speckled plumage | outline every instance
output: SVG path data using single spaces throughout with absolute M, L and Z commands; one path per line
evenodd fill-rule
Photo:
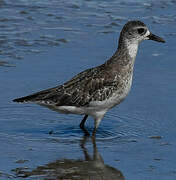
M 128 94 L 130 90 L 132 82 L 133 70 L 136 55 L 139 43 L 143 40 L 152 38 L 157 41 L 164 42 L 164 40 L 154 35 L 152 36 L 151 34 L 145 24 L 139 21 L 129 21 L 123 28 L 120 35 L 118 48 L 114 54 L 110 59 L 100 66 L 85 70 L 77 75 L 67 82 L 62 85 L 49 89 L 35 93 L 31 95 L 13 100 L 19 102 L 34 102 L 41 105 L 46 106 L 54 110 L 58 111 L 62 113 L 85 114 L 85 117 L 80 125 L 81 128 L 88 134 L 88 133 L 84 127 L 84 124 L 89 114 L 94 118 L 95 122 L 94 135 L 100 122 L 104 115 L 108 110 L 121 102 Z

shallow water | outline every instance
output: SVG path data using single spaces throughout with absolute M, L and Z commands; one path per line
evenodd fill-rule
M 147 180 L 164 179 L 171 180 L 176 179 L 175 141 L 176 113 L 175 109 L 176 105 L 175 96 L 176 88 L 175 81 L 176 73 L 175 69 L 176 63 L 175 59 L 176 19 L 176 0 L 165 1 L 131 0 L 119 1 L 115 0 L 110 2 L 95 0 L 97 1 L 72 1 L 40 0 L 36 1 L 32 0 L 0 0 L 0 95 L 0 157 L 0 179 L 42 179 L 52 179 L 56 178 L 75 179 L 103 179 Z M 137 19 L 144 21 L 149 27 L 153 33 L 159 35 L 165 39 L 167 43 L 163 44 L 150 41 L 143 42 L 140 46 L 136 62 L 132 89 L 126 100 L 119 106 L 108 112 L 102 121 L 97 133 L 96 141 L 83 138 L 83 134 L 79 127 L 82 116 L 62 115 L 45 108 L 30 104 L 13 104 L 12 99 L 60 84 L 67 80 L 77 73 L 87 68 L 101 64 L 111 56 L 117 47 L 117 38 L 122 27 L 127 21 Z M 91 132 L 93 125 L 93 120 L 89 118 L 86 125 Z M 50 130 L 54 133 L 49 135 Z

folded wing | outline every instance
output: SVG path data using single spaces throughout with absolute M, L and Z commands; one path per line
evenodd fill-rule
M 108 78 L 111 74 L 112 73 L 107 73 L 102 75 L 103 71 L 101 69 L 101 65 L 99 69 L 89 69 L 82 72 L 77 75 L 69 81 L 62 85 L 49 89 L 32 94 L 28 96 L 12 100 L 18 102 L 33 102 L 37 103 L 48 104 L 58 106 L 88 106 L 91 101 L 102 101 L 111 96 L 114 91 L 118 88 L 118 84 L 117 81 L 113 81 L 112 78 Z M 108 80 L 111 79 L 111 81 Z

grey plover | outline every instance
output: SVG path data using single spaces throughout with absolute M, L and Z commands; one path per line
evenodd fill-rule
M 109 59 L 103 64 L 99 66 L 88 69 L 82 72 L 75 76 L 70 80 L 61 85 L 35 93 L 25 97 L 12 100 L 18 102 L 33 102 L 59 112 L 67 114 L 74 114 L 85 115 L 80 124 L 80 128 L 84 131 L 85 135 L 89 135 L 89 133 L 86 129 L 84 125 L 88 116 L 92 116 L 94 120 L 94 129 L 92 135 L 94 136 L 99 125 L 106 112 L 110 109 L 122 102 L 128 94 L 130 90 L 132 83 L 133 72 L 134 64 L 137 53 L 139 43 L 144 40 L 152 40 L 164 43 L 165 42 L 162 38 L 152 34 L 144 23 L 140 21 L 128 21 L 124 26 L 120 34 L 119 42 L 118 47 L 113 56 Z

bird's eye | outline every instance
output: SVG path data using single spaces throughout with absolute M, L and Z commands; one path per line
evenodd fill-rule
M 139 28 L 137 29 L 138 33 L 139 34 L 143 34 L 145 30 L 144 28 Z

